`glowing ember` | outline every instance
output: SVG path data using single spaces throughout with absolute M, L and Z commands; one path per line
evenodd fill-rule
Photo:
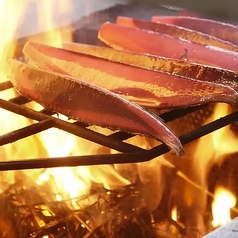
M 212 223 L 213 227 L 223 226 L 224 225 L 230 221 L 231 221 L 230 213 L 230 209 L 236 205 L 236 199 L 234 195 L 229 191 L 226 189 L 222 187 L 218 187 L 215 192 L 215 197 L 212 205 L 213 221 Z

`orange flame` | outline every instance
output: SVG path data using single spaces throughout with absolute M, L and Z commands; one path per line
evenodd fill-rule
M 171 216 L 172 220 L 177 221 L 178 215 L 177 207 L 176 206 L 174 207 L 173 208 L 171 212 Z
M 231 221 L 230 213 L 230 209 L 233 208 L 236 204 L 236 198 L 231 192 L 224 188 L 220 186 L 216 188 L 214 200 L 212 204 L 212 209 L 213 219 L 212 223 L 213 227 L 223 226 L 224 225 L 230 221 Z
M 203 215 L 206 209 L 207 195 L 214 196 L 207 189 L 207 177 L 210 170 L 212 166 L 221 164 L 228 154 L 234 153 L 238 151 L 237 145 L 237 138 L 235 134 L 231 129 L 230 125 L 220 129 L 201 138 L 200 138 L 196 144 L 195 151 L 192 151 L 193 157 L 192 170 L 188 172 L 192 179 L 199 186 L 195 186 L 191 187 L 190 184 L 185 192 L 185 201 L 188 206 L 198 206 L 203 217 Z M 230 113 L 231 113 L 232 109 L 228 104 L 218 103 L 214 105 L 213 111 L 209 117 L 204 123 L 204 125 L 225 116 Z M 200 188 L 195 190 L 195 187 Z M 223 211 L 226 213 L 226 210 Z
M 204 182 L 206 181 L 206 177 L 208 169 L 215 163 L 220 163 L 224 159 L 224 155 L 227 155 L 238 151 L 237 144 L 237 138 L 235 134 L 230 130 L 230 126 L 226 126 L 208 135 L 201 138 L 198 143 L 194 157 L 194 166 L 196 167 L 196 171 L 199 171 L 199 175 Z M 214 109 L 214 112 L 207 120 L 204 124 L 208 123 L 226 115 L 231 111 L 231 107 L 227 104 L 217 103 Z
M 22 23 L 23 17 L 27 8 L 28 0 L 18 1 L 10 0 L 8 1 L 4 0 L 0 0 L 0 31 L 1 35 L 0 40 L 0 83 L 7 80 L 6 73 L 6 64 L 8 59 L 13 57 L 15 52 L 16 44 L 16 39 L 19 25 Z M 29 120 L 11 113 L 0 108 L 0 116 L 1 120 L 0 127 L 0 135 L 7 133 L 12 130 L 16 130 L 29 124 Z M 12 145 L 8 145 L 0 147 L 0 153 L 1 159 L 14 159 L 18 157 L 21 158 L 25 151 L 30 147 L 34 153 L 38 149 L 27 138 L 24 144 L 19 145 L 18 143 Z M 8 99 L 14 97 L 16 92 L 12 89 L 0 92 L 0 97 L 4 99 Z M 14 174 L 11 172 L 5 172 L 2 176 L 1 180 L 10 183 L 14 183 Z
M 92 183 L 98 183 L 109 189 L 130 184 L 132 173 L 124 173 L 124 167 L 128 171 L 138 172 L 140 178 L 145 184 L 149 184 L 146 191 L 149 198 L 153 197 L 155 200 L 150 202 L 149 207 L 153 209 L 158 206 L 163 192 L 164 179 L 162 171 L 162 165 L 173 167 L 160 157 L 148 162 L 135 165 L 117 165 L 113 166 L 109 165 L 80 167 L 72 168 L 58 168 L 48 169 L 41 173 L 30 171 L 24 172 L 32 176 L 38 185 L 50 182 L 55 195 L 56 200 L 74 198 L 89 192 Z M 57 129 L 50 129 L 32 137 L 26 138 L 13 144 L 0 147 L 0 156 L 6 160 L 11 159 L 39 157 L 49 157 L 74 155 L 93 154 L 98 153 L 101 147 Z M 17 29 L 22 22 L 29 0 L 16 1 L 14 0 L 0 0 L 0 30 L 1 34 L 0 43 L 0 83 L 6 80 L 5 64 L 8 58 L 14 57 L 16 35 Z M 200 140 L 195 155 L 195 164 L 204 184 L 208 168 L 212 163 L 217 163 L 224 154 L 237 152 L 234 134 L 226 127 Z M 39 41 L 43 43 L 58 47 L 62 46 L 62 30 L 57 29 L 57 19 L 54 18 L 56 8 L 52 1 L 47 0 L 37 1 L 30 1 L 35 3 L 39 13 L 38 20 L 37 32 L 47 31 L 47 33 L 40 36 L 29 37 L 30 39 Z M 0 116 L 1 120 L 0 129 L 0 135 L 2 135 L 30 124 L 33 121 L 0 109 Z M 57 10 L 60 14 L 62 18 L 69 17 L 73 7 L 66 1 L 58 1 Z M 211 121 L 224 115 L 229 111 L 229 106 L 225 104 L 217 104 L 214 114 L 209 118 L 207 122 Z M 0 93 L 0 97 L 8 100 L 16 95 L 12 89 Z M 14 173 L 7 172 L 2 180 L 13 183 L 15 178 Z M 35 103 L 30 103 L 28 106 L 39 111 L 42 107 Z M 138 136 L 135 143 L 148 146 L 148 141 L 140 141 L 141 137 Z M 171 215 L 174 220 L 177 221 L 177 208 L 174 208 Z M 214 211 L 214 225 L 224 223 L 218 222 Z M 65 40 L 70 41 L 71 34 L 67 32 Z M 58 115 L 63 120 L 67 120 L 66 116 Z M 235 203 L 234 200 L 229 200 L 231 206 Z M 223 141 L 224 135 L 230 138 Z M 161 188 L 160 192 L 153 188 Z M 203 148 L 209 148 L 206 152 Z M 227 214 L 227 209 L 223 211 Z
M 237 137 L 231 130 L 229 125 L 218 130 L 199 139 L 197 143 L 193 158 L 193 171 L 194 171 L 193 175 L 200 185 L 202 190 L 205 191 L 207 187 L 207 175 L 211 167 L 215 164 L 222 163 L 226 155 L 233 153 L 238 151 L 236 144 Z M 218 119 L 226 115 L 231 112 L 231 106 L 226 104 L 218 103 L 214 105 L 214 110 L 210 117 L 206 120 L 204 124 L 206 124 L 210 122 Z M 193 200 L 195 193 L 190 194 Z M 204 197 L 203 202 L 207 201 Z M 199 204 L 205 207 L 205 204 Z
M 57 1 L 57 6 L 55 1 L 41 0 L 43 1 L 33 1 L 25 0 L 21 1 L 9 0 L 10 1 L 0 0 L 0 30 L 1 34 L 0 43 L 0 62 L 1 82 L 6 80 L 5 64 L 9 58 L 13 58 L 16 47 L 16 38 L 20 36 L 15 34 L 19 28 L 26 32 L 27 28 L 31 34 L 33 29 L 38 34 L 28 38 L 39 41 L 43 43 L 59 47 L 62 46 L 62 40 L 70 41 L 71 35 L 70 28 L 66 25 L 72 22 L 72 5 L 67 1 Z M 29 171 L 24 171 L 25 174 L 30 176 L 37 184 L 41 184 L 45 182 L 50 182 L 53 190 L 56 195 L 55 199 L 58 200 L 77 197 L 90 191 L 91 183 L 97 183 L 101 184 L 106 188 L 113 188 L 130 184 L 130 181 L 122 177 L 117 171 L 114 166 L 93 166 L 74 168 L 60 168 L 46 169 L 43 173 L 39 170 Z M 36 135 L 10 144 L 0 147 L 0 152 L 1 158 L 8 160 L 37 157 L 56 157 L 72 155 L 95 154 L 101 147 L 85 140 L 76 137 L 70 134 L 60 130 L 53 128 Z M 1 109 L 0 110 L 1 123 L 0 126 L 0 135 L 4 134 L 31 124 L 33 121 Z M 7 100 L 15 96 L 15 91 L 11 89 L 0 93 L 0 97 Z M 6 172 L 4 178 L 1 179 L 10 183 L 14 183 L 15 177 L 14 172 Z M 33 102 L 26 105 L 36 110 L 42 110 L 41 106 Z M 30 14 L 32 22 L 27 24 L 25 16 Z M 57 115 L 63 120 L 69 120 L 61 115 Z M 37 22 L 37 27 L 30 23 Z M 27 10 L 34 11 L 29 13 Z

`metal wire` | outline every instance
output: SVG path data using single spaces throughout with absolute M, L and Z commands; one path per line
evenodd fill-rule
M 124 153 L 116 154 L 102 154 L 82 156 L 57 157 L 52 159 L 46 158 L 36 158 L 29 160 L 20 159 L 16 161 L 8 161 L 0 162 L 0 171 L 44 168 L 70 166 L 92 165 L 101 164 L 109 164 L 130 163 L 147 161 L 159 156 L 168 152 L 170 150 L 163 144 L 155 147 L 149 150 L 146 150 L 134 145 L 129 144 L 122 141 L 133 136 L 133 135 L 123 132 L 117 132 L 108 136 L 95 132 L 87 128 L 85 124 L 76 122 L 77 123 L 72 123 L 64 121 L 42 112 L 38 112 L 21 105 L 11 102 L 14 100 L 7 101 L 0 98 L 0 107 L 31 119 L 38 120 L 39 122 L 4 135 L 0 137 L 0 145 L 8 143 L 21 139 L 52 127 L 56 127 L 99 144 L 116 150 Z M 191 132 L 181 136 L 180 139 L 183 145 L 191 142 L 199 138 L 234 122 L 238 120 L 238 112 L 234 112 L 229 115 L 207 124 Z M 203 106 L 170 111 L 160 115 L 167 122 L 186 115 L 202 108 Z
M 35 134 L 53 127 L 55 127 L 75 135 L 93 142 L 123 153 L 117 154 L 101 154 L 82 156 L 74 156 L 60 157 L 52 159 L 46 158 L 36 158 L 29 160 L 20 159 L 16 161 L 8 161 L 0 162 L 0 171 L 45 168 L 53 167 L 74 166 L 104 164 L 114 164 L 140 162 L 147 161 L 159 156 L 168 152 L 169 150 L 166 146 L 162 144 L 149 150 L 143 149 L 137 146 L 126 143 L 123 141 L 135 135 L 124 132 L 117 132 L 110 135 L 105 135 L 94 131 L 88 128 L 86 124 L 77 122 L 71 123 L 52 116 L 55 113 L 45 110 L 38 112 L 23 105 L 30 101 L 22 96 L 18 96 L 7 101 L 3 99 L 0 99 L 0 107 L 4 109 L 25 117 L 31 119 L 38 121 L 39 122 L 0 136 L 0 146 L 4 145 L 8 143 L 12 143 L 16 141 Z M 181 136 L 180 139 L 183 145 L 191 142 L 220 128 L 230 124 L 238 120 L 238 112 L 235 112 L 229 115 L 212 122 L 193 131 Z M 201 109 L 205 106 L 199 106 L 183 109 L 176 109 L 159 115 L 166 122 L 172 121 L 179 118 Z M 0 90 L 10 89 L 12 85 L 8 82 L 0 83 Z

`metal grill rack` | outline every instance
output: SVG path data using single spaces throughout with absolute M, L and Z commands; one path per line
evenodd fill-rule
M 107 135 L 91 130 L 86 124 L 77 122 L 68 122 L 52 116 L 54 112 L 43 110 L 39 112 L 28 108 L 24 105 L 30 101 L 22 96 L 17 96 L 7 101 L 0 98 L 0 108 L 7 110 L 38 122 L 17 130 L 8 133 L 4 135 L 0 136 L 0 146 L 17 141 L 41 132 L 50 128 L 57 128 L 98 144 L 115 150 L 122 153 L 116 154 L 99 154 L 83 156 L 74 156 L 55 158 L 52 160 L 48 158 L 34 158 L 27 160 L 20 158 L 16 161 L 0 161 L 0 171 L 42 168 L 71 166 L 106 164 L 130 163 L 147 161 L 170 151 L 166 146 L 162 144 L 151 149 L 146 150 L 134 145 L 125 142 L 126 139 L 135 136 L 124 132 L 117 132 Z M 114 21 L 119 14 L 136 16 L 139 13 L 143 13 L 136 8 L 119 6 L 118 7 L 94 14 L 73 25 L 74 30 L 73 35 L 74 40 L 84 43 L 95 43 L 98 27 L 103 22 L 109 20 Z M 193 141 L 220 128 L 238 121 L 238 111 L 231 114 L 189 132 L 181 136 L 180 139 L 183 145 Z M 159 115 L 166 122 L 170 122 L 183 117 L 191 113 L 196 113 L 207 105 L 188 108 L 172 110 Z M 22 56 L 21 51 L 23 45 L 26 39 L 22 39 L 17 42 L 19 46 L 16 50 L 15 55 L 17 59 Z M 4 82 L 0 84 L 0 91 L 9 90 L 12 86 L 10 82 Z M 154 14 L 155 9 L 153 8 L 146 11 L 142 12 L 150 15 L 144 17 L 145 19 Z M 78 39 L 77 36 L 82 34 L 82 30 L 84 39 Z M 96 27 L 94 21 L 98 23 Z M 91 29 L 92 25 L 95 28 Z
M 38 121 L 38 122 L 14 131 L 8 133 L 4 135 L 0 136 L 0 146 L 10 143 L 14 143 L 16 141 L 43 131 L 53 127 L 57 128 L 106 147 L 122 152 L 118 154 L 99 154 L 83 156 L 74 156 L 54 158 L 53 160 L 46 158 L 35 158 L 31 160 L 24 160 L 24 158 L 20 158 L 16 161 L 8 161 L 0 162 L 0 171 L 41 168 L 88 165 L 105 164 L 128 163 L 148 161 L 169 151 L 169 150 L 166 146 L 162 144 L 151 149 L 146 150 L 134 145 L 129 144 L 123 141 L 133 136 L 125 132 L 116 132 L 109 135 L 105 135 L 87 128 L 87 125 L 82 123 L 77 122 L 71 123 L 52 116 L 55 113 L 45 110 L 39 112 L 23 106 L 30 101 L 22 96 L 17 96 L 7 101 L 0 98 L 0 108 L 4 109 L 31 119 Z M 183 145 L 193 141 L 205 135 L 232 123 L 238 120 L 238 112 L 234 112 L 226 116 L 185 134 L 179 137 Z M 205 106 L 198 106 L 184 109 L 177 109 L 161 114 L 160 116 L 166 123 L 182 117 L 198 110 Z M 11 88 L 11 82 L 5 82 L 0 84 L 0 91 L 1 91 Z

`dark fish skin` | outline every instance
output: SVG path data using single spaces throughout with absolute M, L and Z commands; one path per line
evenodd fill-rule
M 237 94 L 233 89 L 229 87 L 208 82 L 202 82 L 200 81 L 147 69 L 139 67 L 135 67 L 130 65 L 103 59 L 99 57 L 95 57 L 91 55 L 77 53 L 65 50 L 39 44 L 32 42 L 28 42 L 23 49 L 24 54 L 36 65 L 43 69 L 72 76 L 76 78 L 81 78 L 89 82 L 121 95 L 127 99 L 146 107 L 153 108 L 167 108 L 184 107 L 218 101 L 233 104 L 237 103 Z
M 176 136 L 159 117 L 147 111 L 141 107 L 109 91 L 82 80 L 60 74 L 45 71 L 28 65 L 15 60 L 9 60 L 8 65 L 8 76 L 14 87 L 19 93 L 28 98 L 37 102 L 46 108 L 65 115 L 76 120 L 99 126 L 126 131 L 137 134 L 147 135 L 163 142 L 170 148 L 173 153 L 180 155 L 184 152 L 180 141 Z
M 118 25 L 111 23 L 105 22 L 107 23 L 102 24 L 98 34 L 99 39 L 113 48 L 127 50 L 136 52 L 141 53 L 145 53 L 165 57 L 178 59 L 182 59 L 188 61 L 222 68 L 235 71 L 238 71 L 238 53 L 207 45 L 198 44 L 193 42 L 152 31 L 131 27 L 127 27 Z
M 211 82 L 228 86 L 232 88 L 238 93 L 238 72 L 231 71 L 205 65 L 197 64 L 185 61 L 168 58 L 133 52 L 119 50 L 111 48 L 106 47 L 102 47 L 77 43 L 66 42 L 63 45 L 64 48 L 72 51 L 98 57 L 104 59 L 115 62 L 119 62 L 151 70 L 164 72 L 169 73 L 174 75 L 178 75 L 198 80 Z
M 175 25 L 157 22 L 145 21 L 140 20 L 127 17 L 118 17 L 116 23 L 119 25 L 131 27 L 135 27 L 147 30 L 158 32 L 160 33 L 169 35 L 177 38 L 181 38 L 189 41 L 205 45 L 210 45 L 215 47 L 219 47 L 224 49 L 233 51 L 238 52 L 238 47 L 226 41 L 217 38 L 210 35 L 206 34 L 193 30 L 182 27 Z
M 178 16 L 169 17 L 171 16 L 154 16 L 153 18 L 152 16 L 152 21 L 157 22 L 161 22 L 175 25 L 201 32 L 205 34 L 207 34 L 231 43 L 237 45 L 238 45 L 238 36 L 237 34 L 238 30 L 238 26 L 234 26 L 234 25 L 221 22 L 208 19 L 198 18 L 194 17 Z

